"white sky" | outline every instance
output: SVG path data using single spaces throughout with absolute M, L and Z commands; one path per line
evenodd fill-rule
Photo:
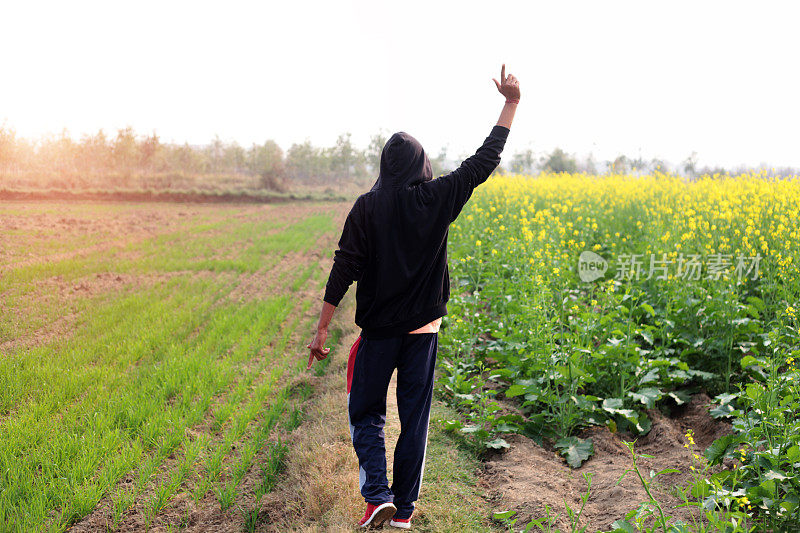
M 75 138 L 103 127 L 108 134 L 129 124 L 141 135 L 155 130 L 165 141 L 207 143 L 215 135 L 247 145 L 273 138 L 286 148 L 307 138 L 318 145 L 331 145 L 339 133 L 352 132 L 354 142 L 363 147 L 377 130 L 410 132 L 434 155 L 446 144 L 452 157 L 474 151 L 494 124 L 503 102 L 490 78 L 498 77 L 501 62 L 520 80 L 522 98 L 505 153 L 529 147 L 540 153 L 556 146 L 603 161 L 621 153 L 679 161 L 697 150 L 701 165 L 800 165 L 800 69 L 799 6 L 793 2 L 657 2 L 633 1 L 468 2 L 462 1 L 245 2 L 111 1 L 85 2 L 1 0 L 0 15 L 0 121 L 28 138 L 67 129 Z

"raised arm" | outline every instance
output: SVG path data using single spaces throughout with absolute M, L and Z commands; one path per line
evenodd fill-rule
M 499 92 L 507 98 L 496 125 L 510 129 L 515 113 L 517 105 L 520 99 L 520 92 L 518 80 L 514 76 L 510 74 L 506 77 L 505 72 L 505 64 L 503 64 L 501 70 L 501 76 L 502 84 L 493 78 Z
M 468 201 L 475 187 L 484 182 L 500 163 L 500 154 L 503 150 L 520 97 L 519 83 L 513 75 L 506 76 L 504 64 L 501 70 L 501 77 L 502 83 L 493 79 L 499 91 L 506 99 L 502 110 L 497 122 L 484 142 L 474 155 L 463 161 L 459 168 L 449 174 L 425 183 L 421 186 L 430 194 L 430 199 L 441 203 L 442 207 L 449 210 L 451 221 L 455 220 L 466 202 Z

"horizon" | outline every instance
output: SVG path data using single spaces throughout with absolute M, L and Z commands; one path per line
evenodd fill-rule
M 2 7 L 0 45 L 16 54 L 7 58 L 6 79 L 23 81 L 0 86 L 0 123 L 30 141 L 67 130 L 74 140 L 102 129 L 111 136 L 128 125 L 141 136 L 154 132 L 166 143 L 204 145 L 218 138 L 247 147 L 273 138 L 284 150 L 307 139 L 316 146 L 331 146 L 339 135 L 350 131 L 354 145 L 364 149 L 374 133 L 407 130 L 434 156 L 444 147 L 453 160 L 472 154 L 493 126 L 503 102 L 490 78 L 498 77 L 501 62 L 520 79 L 522 98 L 504 156 L 530 149 L 539 156 L 558 147 L 582 159 L 590 154 L 600 163 L 620 156 L 662 159 L 676 166 L 696 151 L 699 167 L 800 167 L 796 129 L 800 122 L 800 105 L 792 89 L 799 75 L 791 70 L 793 4 L 774 2 L 750 11 L 748 3 L 674 3 L 666 7 L 621 2 L 611 9 L 588 2 L 531 6 L 518 2 L 493 12 L 475 3 L 416 4 L 399 13 L 368 2 L 354 1 L 335 5 L 313 2 L 274 6 L 235 2 L 222 11 L 211 5 L 148 2 L 122 5 L 88 2 L 67 6 L 52 1 Z
M 644 167 L 635 167 L 634 154 L 619 153 L 614 159 L 599 159 L 590 154 L 574 153 L 557 146 L 547 152 L 532 150 L 531 154 L 538 172 L 546 172 L 545 161 L 555 150 L 560 150 L 578 165 L 578 172 L 584 172 L 587 166 L 593 166 L 598 174 L 608 174 L 617 157 L 626 157 L 625 164 L 632 166 L 628 173 L 638 174 L 657 163 L 662 172 L 678 175 L 688 175 L 682 168 L 688 160 L 674 161 L 658 157 L 643 159 Z M 786 165 L 773 165 L 764 162 L 753 165 L 742 164 L 728 167 L 695 164 L 696 171 L 690 173 L 700 175 L 704 172 L 727 172 L 732 176 L 742 173 L 761 171 L 766 171 L 768 175 L 791 177 L 800 173 L 800 168 Z M 194 150 L 209 149 L 217 139 L 225 146 L 238 146 L 245 150 L 249 150 L 255 146 L 263 146 L 270 142 L 276 142 L 283 152 L 283 158 L 286 159 L 290 148 L 295 145 L 283 146 L 272 138 L 242 146 L 236 140 L 226 141 L 217 136 L 206 143 L 170 142 L 165 142 L 159 137 L 159 144 L 173 147 L 188 146 Z M 23 140 L 38 149 L 40 144 L 49 140 L 58 140 L 64 135 L 78 145 L 85 136 L 104 134 L 111 147 L 117 132 L 101 130 L 78 137 L 65 130 L 57 134 L 49 133 L 36 138 L 15 137 Z M 452 170 L 464 159 L 472 155 L 447 153 L 444 159 L 445 167 Z M 499 167 L 508 172 L 515 172 L 510 168 L 513 156 L 523 151 L 509 152 L 504 150 Z M 441 148 L 430 150 L 423 147 L 431 161 L 441 153 Z M 157 132 L 145 133 L 133 131 L 138 140 L 142 141 Z M 370 146 L 353 144 L 354 148 L 368 156 Z M 333 145 L 319 145 L 311 143 L 313 147 L 320 150 L 331 149 Z M 0 132 L 5 127 L 7 131 L 15 131 L 10 125 L 0 123 Z M 343 132 L 342 136 L 351 135 L 351 132 Z M 311 140 L 307 138 L 298 145 Z M 384 132 L 388 137 L 392 132 Z

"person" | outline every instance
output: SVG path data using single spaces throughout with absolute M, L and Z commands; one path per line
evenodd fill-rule
M 393 134 L 382 149 L 379 175 L 372 189 L 358 197 L 346 218 L 326 286 L 317 330 L 309 345 L 308 369 L 315 360 L 325 360 L 331 348 L 324 347 L 333 313 L 351 284 L 357 281 L 355 322 L 362 330 L 349 352 L 347 376 L 347 400 L 351 439 L 358 458 L 360 491 L 368 506 L 360 526 L 381 526 L 387 521 L 396 527 L 408 529 L 420 490 L 424 468 L 439 330 L 449 296 L 449 274 L 447 264 L 447 244 L 449 225 L 455 220 L 477 186 L 486 181 L 499 162 L 520 97 L 519 81 L 511 74 L 506 76 L 503 64 L 499 81 L 492 79 L 506 100 L 497 122 L 480 148 L 453 172 L 433 180 L 431 164 L 420 143 L 405 131 Z M 397 371 L 397 400 L 401 429 L 394 454 L 392 487 L 388 486 L 384 433 L 387 389 L 395 367 Z

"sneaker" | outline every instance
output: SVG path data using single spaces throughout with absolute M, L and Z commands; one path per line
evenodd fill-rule
M 367 509 L 364 516 L 358 524 L 362 527 L 374 526 L 379 527 L 392 518 L 397 509 L 392 502 L 388 502 L 378 505 L 367 503 Z
M 410 529 L 411 527 L 410 523 L 411 519 L 410 517 L 406 519 L 398 519 L 392 518 L 390 522 L 390 526 L 397 528 L 404 529 Z

